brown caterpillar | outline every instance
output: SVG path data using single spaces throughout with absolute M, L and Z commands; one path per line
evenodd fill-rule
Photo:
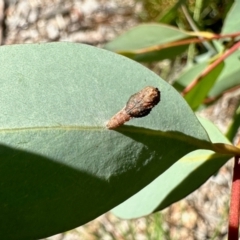
M 160 92 L 157 88 L 149 86 L 143 89 L 139 92 L 131 96 L 128 101 L 125 107 L 113 116 L 108 122 L 106 126 L 109 129 L 113 129 L 119 127 L 132 118 L 138 118 L 146 116 L 151 112 L 152 108 L 158 104 L 160 100 Z

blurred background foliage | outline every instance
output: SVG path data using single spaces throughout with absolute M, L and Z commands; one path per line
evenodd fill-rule
M 202 0 L 195 0 L 197 1 L 189 0 L 170 1 L 158 0 L 136 0 L 142 3 L 143 7 L 143 11 L 142 11 L 139 16 L 142 22 L 155 22 L 164 23 L 176 26 L 184 26 L 184 30 L 191 30 L 191 26 L 190 26 L 181 10 L 181 5 L 184 4 L 188 10 L 190 14 L 197 23 L 198 28 L 205 31 L 210 30 L 216 33 L 220 33 L 225 18 L 234 1 L 232 0 L 208 0 L 210 1 Z M 172 11 L 171 17 L 167 18 L 166 16 Z

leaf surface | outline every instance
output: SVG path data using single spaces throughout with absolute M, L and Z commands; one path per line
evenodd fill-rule
M 179 160 L 166 171 L 152 182 L 136 194 L 112 210 L 115 215 L 121 218 L 127 219 L 138 218 L 163 209 L 185 197 L 196 189 L 202 184 L 224 164 L 231 157 L 219 154 L 208 150 L 197 150 L 188 154 Z M 213 124 L 206 120 L 200 119 L 203 125 L 207 131 L 212 141 L 218 143 L 220 142 L 228 144 L 230 143 L 224 136 Z
M 240 71 L 239 67 L 238 67 L 240 63 L 240 50 L 236 51 L 227 58 L 224 62 L 224 68 L 219 77 L 217 81 L 209 93 L 209 97 L 215 97 L 221 94 L 231 88 L 236 87 L 240 85 L 239 77 Z
M 106 49 L 119 53 L 133 59 L 137 61 L 155 61 L 164 59 L 169 58 L 173 58 L 177 55 L 183 52 L 187 49 L 188 45 L 179 45 L 174 43 L 177 41 L 192 37 L 188 33 L 167 25 L 161 24 L 152 24 L 142 24 L 129 30 L 129 31 L 123 34 L 105 45 Z
M 221 72 L 212 88 L 211 89 L 208 94 L 208 97 L 216 97 L 220 95 L 225 91 L 232 88 L 239 86 L 239 77 L 240 71 L 238 66 L 239 66 L 240 51 L 238 50 L 228 57 L 224 62 L 224 67 Z M 199 74 L 203 71 L 205 66 L 207 67 L 207 63 L 203 62 L 194 66 L 187 71 L 186 71 L 178 78 L 174 84 L 174 85 L 177 89 L 182 90 Z
M 0 239 L 39 239 L 80 226 L 116 206 L 143 188 L 187 153 L 200 148 L 213 148 L 206 132 L 182 97 L 168 84 L 146 68 L 133 61 L 113 53 L 86 45 L 67 43 L 52 43 L 50 44 L 31 44 L 7 46 L 0 47 L 0 80 L 1 88 L 0 101 L 1 105 L 0 118 L 0 221 Z M 106 121 L 124 107 L 129 97 L 148 85 L 158 87 L 161 92 L 161 101 L 147 117 L 132 120 L 116 130 L 109 130 L 105 128 Z
M 211 71 L 205 76 L 202 78 L 200 80 L 184 97 L 186 101 L 187 101 L 189 105 L 194 111 L 198 109 L 198 108 L 203 102 L 203 101 L 213 86 L 224 67 L 224 63 L 222 62 Z
M 203 62 L 194 65 L 190 67 L 187 67 L 179 77 L 180 78 L 177 78 L 173 85 L 178 91 L 183 91 L 185 87 L 189 85 L 193 80 L 199 76 L 204 69 L 208 66 L 207 62 Z
M 225 20 L 224 23 L 222 30 L 222 34 L 232 33 L 236 32 L 240 32 L 240 22 L 239 18 L 240 2 L 238 1 L 234 1 L 233 5 L 231 7 L 230 11 L 229 11 Z

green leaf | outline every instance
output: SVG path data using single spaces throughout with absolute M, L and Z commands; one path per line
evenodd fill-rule
M 218 65 L 210 72 L 200 80 L 197 85 L 192 88 L 184 97 L 190 106 L 194 111 L 198 109 L 198 108 L 203 102 L 203 101 L 208 94 L 211 89 L 216 81 L 218 77 L 221 73 L 224 67 L 224 63 L 223 62 Z
M 240 6 L 240 2 L 235 0 L 230 10 L 227 15 L 226 20 L 225 18 L 224 24 L 222 30 L 222 34 L 226 34 L 230 33 L 239 32 L 240 30 L 240 23 L 239 16 Z
M 112 210 L 115 215 L 121 218 L 128 219 L 141 217 L 163 209 L 185 197 L 196 189 L 202 184 L 224 164 L 229 158 L 229 156 L 218 154 L 208 150 L 197 150 L 188 154 L 182 158 L 151 183 L 136 194 Z M 213 124 L 206 120 L 200 119 L 203 125 L 207 131 L 213 143 L 214 142 L 220 142 L 229 144 L 228 140 L 224 136 Z
M 222 70 L 215 83 L 212 87 L 208 94 L 208 97 L 213 98 L 218 96 L 227 90 L 234 87 L 239 86 L 239 78 L 240 70 L 239 66 L 240 62 L 239 63 L 240 55 L 240 51 L 236 51 L 231 55 L 224 61 L 224 67 Z M 174 84 L 175 88 L 181 91 L 197 76 L 204 70 L 207 65 L 207 63 L 202 63 L 194 66 L 183 74 L 179 79 L 178 78 Z
M 240 73 L 240 67 L 239 69 L 240 61 L 240 51 L 238 50 L 229 56 L 224 62 L 225 65 L 223 70 L 218 78 L 217 82 L 215 84 L 209 93 L 209 97 L 215 97 L 221 94 L 225 91 L 229 89 L 240 85 L 239 77 Z
M 166 59 L 173 59 L 177 56 L 181 54 L 187 50 L 188 46 L 189 45 L 182 45 L 178 46 L 172 46 L 168 48 L 164 48 L 160 50 L 156 51 L 151 51 L 144 53 L 136 54 L 132 54 L 120 52 L 120 54 L 130 58 L 136 61 L 141 62 L 147 62 L 160 61 Z
M 176 57 L 176 55 L 181 53 L 187 49 L 188 45 L 175 46 L 171 46 L 171 43 L 178 40 L 185 39 L 191 37 L 191 36 L 184 32 L 172 27 L 162 24 L 142 24 L 138 26 L 133 28 L 104 46 L 109 50 L 114 51 L 131 58 L 137 61 L 153 61 Z M 142 52 L 142 50 L 148 48 L 148 50 Z
M 227 131 L 226 133 L 226 137 L 232 142 L 234 141 L 234 138 L 237 134 L 240 124 L 240 105 L 236 110 L 235 114 L 234 114 L 233 118 L 232 118 Z
M 179 91 L 183 91 L 185 87 L 189 85 L 194 79 L 198 77 L 201 73 L 208 65 L 208 63 L 207 62 L 203 62 L 192 66 L 189 68 L 189 67 L 186 69 L 184 71 L 174 83 L 173 86 Z
M 0 48 L 0 81 L 1 89 L 0 100 L 1 104 L 0 119 L 0 215 L 0 239 L 39 239 L 77 227 L 93 219 L 124 201 L 148 184 L 183 156 L 192 151 L 200 148 L 213 149 L 206 132 L 182 97 L 168 84 L 146 68 L 133 61 L 113 53 L 86 45 L 67 43 L 52 43 L 42 44 L 4 46 Z M 158 87 L 161 92 L 161 102 L 154 108 L 149 116 L 132 120 L 115 131 L 106 129 L 105 124 L 114 114 L 123 108 L 129 97 L 148 85 Z
M 137 50 L 148 47 L 165 44 L 179 40 L 189 37 L 188 34 L 173 27 L 167 25 L 161 24 L 151 23 L 149 24 L 141 24 L 129 30 L 129 31 L 118 37 L 111 42 L 105 45 L 106 49 L 113 51 L 125 51 L 129 50 L 130 51 Z

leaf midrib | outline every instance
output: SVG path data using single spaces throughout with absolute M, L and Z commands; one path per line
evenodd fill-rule
M 212 143 L 205 140 L 197 139 L 191 136 L 181 133 L 167 132 L 156 130 L 150 129 L 131 126 L 127 125 L 129 126 L 123 126 L 115 130 L 120 133 L 123 132 L 135 133 L 153 136 L 157 136 L 170 139 L 169 138 L 188 143 L 189 144 L 194 145 L 201 149 L 205 149 L 212 150 Z M 60 130 L 69 131 L 67 130 L 76 131 L 115 131 L 113 130 L 109 130 L 102 126 L 42 126 L 40 127 L 32 127 L 12 128 L 0 129 L 0 134 L 2 134 L 26 131 L 37 131 L 56 130 Z

